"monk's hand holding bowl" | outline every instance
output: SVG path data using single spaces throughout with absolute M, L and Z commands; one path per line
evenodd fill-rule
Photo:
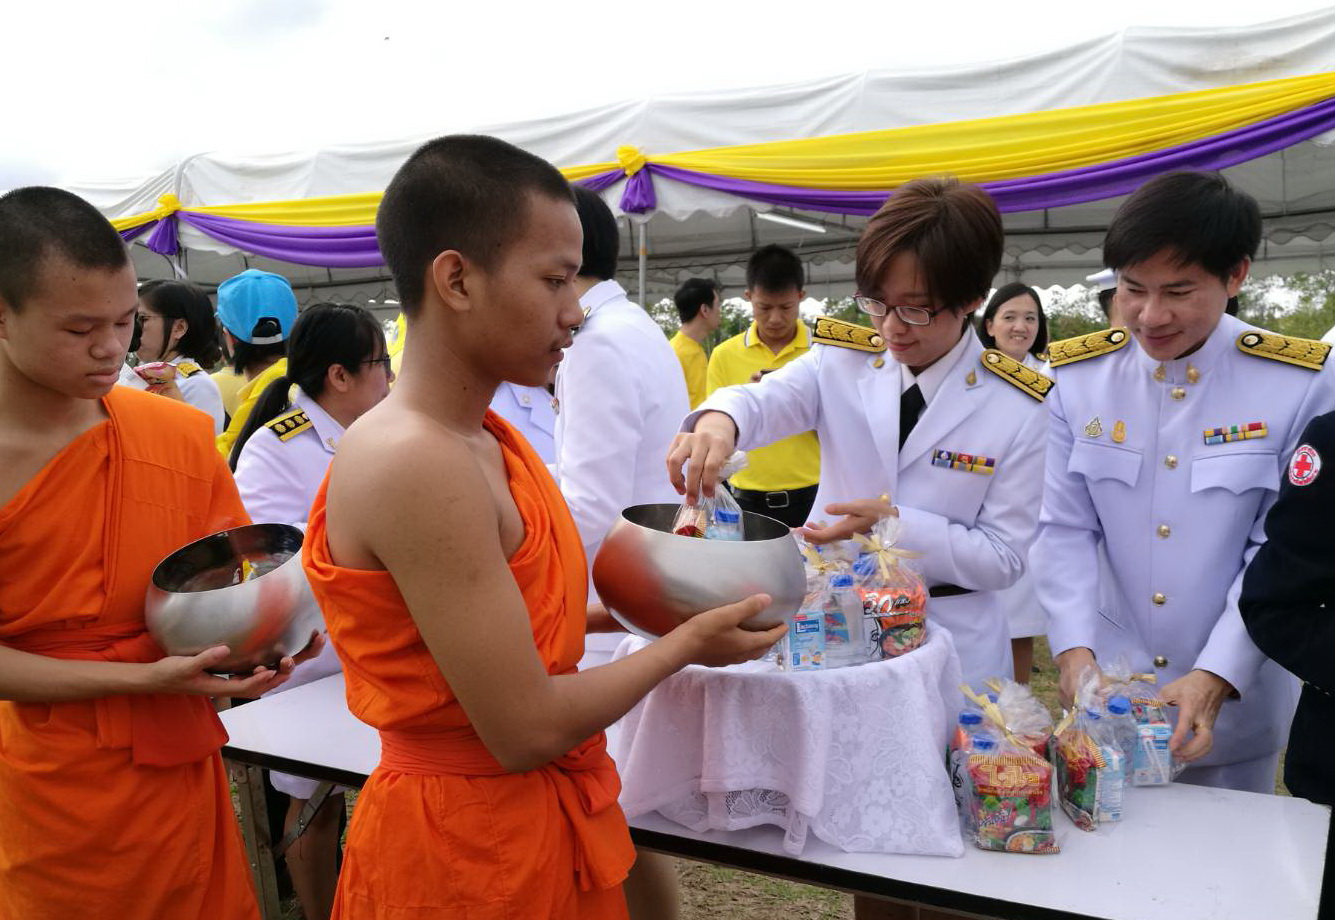
M 763 631 L 742 629 L 739 624 L 764 610 L 772 601 L 766 594 L 757 594 L 739 602 L 703 612 L 686 621 L 661 641 L 674 637 L 692 644 L 687 650 L 688 659 L 691 663 L 714 667 L 735 664 L 758 658 L 775 645 L 787 632 L 787 623 L 782 623 Z

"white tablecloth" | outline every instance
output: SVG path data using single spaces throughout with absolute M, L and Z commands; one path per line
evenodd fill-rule
M 784 672 L 768 661 L 717 669 L 690 667 L 663 682 L 622 719 L 608 740 L 624 784 L 620 802 L 629 819 L 654 811 L 695 831 L 740 829 L 771 823 L 786 830 L 785 849 L 798 856 L 809 833 L 846 851 L 962 856 L 963 848 L 944 756 L 947 734 L 958 716 L 960 665 L 948 631 L 932 624 L 922 647 L 898 659 L 829 671 Z M 627 638 L 616 653 L 619 658 L 645 645 L 643 639 Z

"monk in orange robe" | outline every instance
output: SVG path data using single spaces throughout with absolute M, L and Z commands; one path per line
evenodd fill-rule
M 228 654 L 223 647 L 192 657 L 166 657 L 144 630 L 144 598 L 154 565 L 182 545 L 247 519 L 229 472 L 213 446 L 212 426 L 205 414 L 169 399 L 113 385 L 129 341 L 137 300 L 135 276 L 119 237 L 98 211 L 68 192 L 32 187 L 0 197 L 0 644 L 0 920 L 66 920 L 89 917 L 143 920 L 250 920 L 259 915 L 218 749 L 226 738 L 208 696 L 256 695 L 286 678 L 271 670 L 232 682 L 205 672 Z
M 449 137 L 430 142 L 411 156 L 388 187 L 376 218 L 381 248 L 396 281 L 409 332 L 401 374 L 391 395 L 347 430 L 314 506 L 303 560 L 345 670 L 349 707 L 382 734 L 382 760 L 361 794 L 350 830 L 334 913 L 337 920 L 609 920 L 626 916 L 621 884 L 635 856 L 624 817 L 616 803 L 620 785 L 601 733 L 659 681 L 689 663 L 726 664 L 757 657 L 783 634 L 783 626 L 760 634 L 737 626 L 769 601 L 763 596 L 701 614 L 647 648 L 609 665 L 578 673 L 588 596 L 582 542 L 550 474 L 528 443 L 487 408 L 500 381 L 543 385 L 582 316 L 573 284 L 582 259 L 580 225 L 566 181 L 546 162 L 491 137 Z

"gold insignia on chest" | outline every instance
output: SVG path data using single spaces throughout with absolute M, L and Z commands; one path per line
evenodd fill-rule
M 1116 443 L 1120 444 L 1126 441 L 1126 426 L 1124 421 L 1118 419 L 1114 426 L 1111 435 L 1111 440 Z
M 1161 363 L 1156 368 L 1153 373 L 1153 379 L 1157 382 L 1165 382 L 1167 378 L 1167 371 L 1165 366 Z
M 1099 417 L 1095 416 L 1084 428 L 1085 435 L 1091 438 L 1097 438 L 1101 437 L 1103 433 L 1103 429 L 1101 421 Z
M 1186 378 L 1188 383 L 1193 385 L 1199 382 L 1202 373 L 1193 365 L 1189 363 L 1186 372 Z
M 965 381 L 966 381 L 966 385 L 971 387 L 977 385 L 977 376 L 975 371 L 970 370 L 966 376 Z

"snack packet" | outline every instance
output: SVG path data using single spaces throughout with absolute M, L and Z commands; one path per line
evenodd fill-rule
M 1080 830 L 1093 831 L 1100 824 L 1121 821 L 1125 776 L 1125 760 L 1110 723 L 1104 721 L 1098 710 L 1097 691 L 1100 676 L 1091 667 L 1081 679 L 1074 706 L 1059 723 L 1054 733 L 1053 751 L 1062 808 Z
M 1009 733 L 1039 756 L 1047 760 L 1050 756 L 1050 745 L 1053 732 L 1053 720 L 1047 708 L 1037 698 L 1030 687 L 1010 679 L 994 678 L 986 682 L 988 686 L 997 696 L 996 703 L 1004 719 L 1005 725 Z
M 1061 851 L 1053 830 L 1051 800 L 1052 766 L 1005 730 L 1003 717 L 995 704 L 962 686 L 965 693 L 983 713 L 985 731 L 972 732 L 958 746 L 963 764 L 962 797 L 966 802 L 965 823 L 967 835 L 979 849 L 1021 853 L 1044 854 Z
M 874 525 L 871 537 L 858 534 L 855 539 L 865 550 L 854 564 L 854 577 L 862 603 L 864 633 L 867 637 L 866 657 L 869 661 L 896 657 L 919 647 L 925 639 L 927 591 L 923 581 L 908 561 L 918 555 L 898 547 L 902 524 L 897 516 L 887 516 Z
M 720 472 L 719 484 L 712 499 L 701 495 L 696 505 L 682 504 L 674 520 L 672 533 L 699 538 L 740 541 L 744 540 L 743 517 L 742 512 L 731 492 L 725 486 L 725 482 L 746 466 L 747 460 L 745 452 L 737 451 L 728 458 Z

